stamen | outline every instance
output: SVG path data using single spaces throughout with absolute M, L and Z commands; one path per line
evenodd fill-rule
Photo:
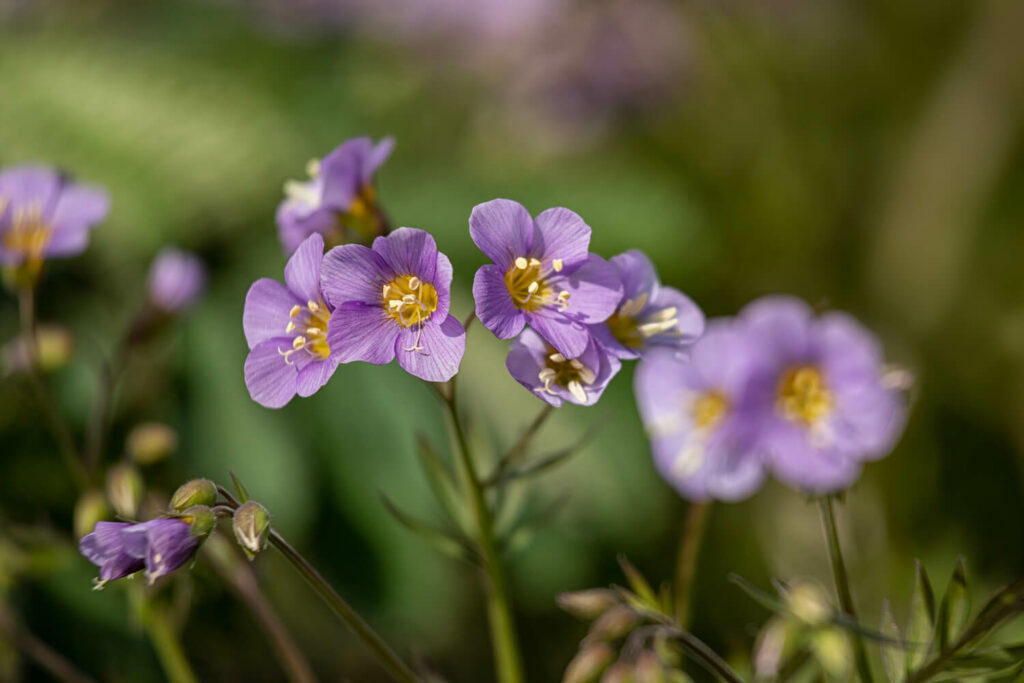
M 578 371 L 580 378 L 584 384 L 588 385 L 592 385 L 596 380 L 596 375 L 592 369 L 585 367 L 580 367 Z
M 538 282 L 534 281 L 527 288 L 529 293 L 532 294 L 536 293 L 539 288 L 539 286 Z
M 516 267 L 521 270 L 525 270 L 528 266 L 528 262 L 526 258 L 522 257 L 517 257 L 514 262 Z
M 306 329 L 306 334 L 311 337 L 319 336 L 324 334 L 324 331 L 316 327 L 310 327 Z
M 316 158 L 308 160 L 306 167 L 306 171 L 308 175 L 312 178 L 318 177 L 320 170 L 320 160 Z
M 289 321 L 288 325 L 286 327 L 286 333 L 291 333 L 296 327 L 295 323 L 293 321 Z
M 580 382 L 575 380 L 568 382 L 567 388 L 574 397 L 581 402 L 585 402 L 587 398 L 586 392 Z
M 312 301 L 307 301 L 307 307 L 310 312 L 315 314 L 319 309 L 319 305 Z
M 549 359 L 554 363 L 562 363 L 566 362 L 565 356 L 559 352 L 556 352 L 549 355 Z
M 563 259 L 552 259 L 552 265 L 553 269 L 557 272 L 561 272 L 564 266 Z
M 304 337 L 300 335 L 293 339 L 292 346 L 294 350 L 298 350 L 304 347 L 307 341 Z
M 540 260 L 536 258 L 531 258 L 529 261 L 529 265 L 534 267 L 538 267 L 542 264 Z
M 419 279 L 415 276 L 410 276 L 408 283 L 409 288 L 414 289 L 419 289 L 421 283 Z
M 391 289 L 391 285 L 389 284 L 384 284 L 382 292 L 382 296 L 386 299 Z
M 289 316 L 293 318 L 297 317 L 302 309 L 299 305 L 294 305 L 289 312 Z

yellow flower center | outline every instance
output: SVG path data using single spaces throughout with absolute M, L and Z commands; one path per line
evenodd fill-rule
M 724 395 L 716 391 L 710 391 L 699 396 L 693 403 L 691 407 L 693 421 L 698 429 L 713 429 L 722 419 L 728 410 L 728 402 Z
M 41 260 L 43 252 L 52 235 L 52 226 L 42 220 L 42 207 L 36 202 L 26 207 L 20 207 L 14 209 L 10 228 L 3 235 L 3 244 L 5 248 L 11 251 L 23 253 L 28 261 L 34 261 Z M 5 198 L 0 198 L 0 214 L 2 214 L 7 204 Z
M 410 327 L 427 321 L 438 306 L 438 293 L 432 284 L 421 281 L 418 277 L 411 275 L 398 276 L 382 288 L 382 304 L 390 317 L 404 327 Z
M 588 399 L 584 388 L 593 384 L 597 378 L 594 371 L 586 366 L 578 359 L 567 359 L 553 348 L 549 346 L 544 368 L 538 373 L 538 378 L 544 385 L 542 391 L 552 394 L 551 384 L 556 384 L 565 388 L 580 402 L 584 402 Z
M 648 294 L 644 293 L 634 299 L 630 299 L 623 303 L 615 313 L 606 321 L 613 336 L 623 345 L 630 348 L 641 348 L 645 340 L 655 335 L 675 330 L 678 326 L 678 309 L 672 306 L 650 313 L 641 320 L 638 316 L 647 305 Z
M 825 417 L 831 412 L 834 402 L 833 395 L 829 390 L 823 374 L 817 366 L 803 365 L 788 369 L 782 376 L 777 389 L 777 409 L 787 420 L 812 425 Z
M 556 305 L 561 312 L 568 308 L 570 292 L 562 290 L 556 294 L 546 281 L 551 273 L 543 271 L 542 261 L 535 258 L 517 257 L 504 276 L 505 283 L 515 305 L 522 310 L 533 311 L 547 305 Z M 554 272 L 560 272 L 563 268 L 561 259 L 553 259 L 552 268 Z
M 303 351 L 320 360 L 326 359 L 330 353 L 330 348 L 327 341 L 327 331 L 331 313 L 323 302 L 308 301 L 305 306 L 295 305 L 289 310 L 289 320 L 285 329 L 286 334 L 293 335 L 291 350 L 286 351 L 278 350 L 288 364 L 293 364 L 292 356 L 296 353 Z
M 354 197 L 347 210 L 339 216 L 339 223 L 342 228 L 355 231 L 366 240 L 371 240 L 382 233 L 382 221 L 376 210 L 376 191 L 374 187 L 368 184 L 363 187 L 358 194 Z

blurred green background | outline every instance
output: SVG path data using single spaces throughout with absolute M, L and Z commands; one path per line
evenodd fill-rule
M 41 318 L 73 329 L 77 356 L 51 380 L 75 429 L 84 429 L 96 383 L 96 369 L 145 295 L 145 270 L 157 249 L 168 242 L 199 252 L 211 270 L 210 291 L 175 331 L 136 355 L 118 398 L 107 459 L 120 457 L 126 432 L 141 420 L 164 420 L 179 432 L 175 457 L 146 471 L 147 485 L 166 496 L 186 477 L 239 475 L 284 533 L 403 652 L 420 654 L 453 681 L 490 680 L 490 653 L 476 575 L 436 552 L 385 514 L 379 491 L 426 519 L 441 519 L 415 458 L 414 434 L 422 430 L 443 445 L 443 415 L 430 390 L 396 367 L 344 366 L 319 394 L 273 413 L 250 401 L 243 382 L 242 303 L 249 284 L 261 276 L 280 278 L 284 262 L 272 220 L 284 179 L 302 177 L 305 164 L 353 135 L 396 136 L 398 147 L 377 178 L 381 200 L 395 223 L 430 230 L 456 267 L 453 313 L 469 313 L 472 272 L 485 261 L 469 239 L 466 220 L 473 205 L 497 197 L 517 198 L 533 212 L 561 204 L 579 212 L 593 228 L 592 249 L 606 256 L 637 247 L 653 256 L 664 281 L 685 290 L 712 316 L 733 314 L 754 296 L 783 291 L 853 313 L 883 336 L 889 357 L 916 375 L 908 432 L 890 458 L 869 466 L 840 513 L 856 597 L 866 624 L 877 624 L 883 596 L 903 615 L 915 558 L 923 559 L 941 588 L 959 552 L 967 556 L 976 600 L 1024 571 L 1024 36 L 1024 3 L 1008 0 L 684 0 L 354 2 L 90 0 L 4 0 L 0 2 L 0 164 L 52 162 L 110 190 L 114 209 L 83 257 L 47 265 L 40 297 Z M 571 462 L 516 496 L 529 511 L 565 502 L 508 560 L 531 682 L 557 680 L 586 629 L 554 606 L 557 592 L 622 581 L 615 555 L 623 552 L 654 581 L 669 579 L 685 506 L 656 476 L 635 408 L 627 366 L 596 407 L 557 410 L 537 445 L 545 450 L 570 443 L 597 424 L 597 437 Z M 102 681 L 161 681 L 156 655 L 135 624 L 124 585 L 89 591 L 94 568 L 75 554 L 70 533 L 75 493 L 40 417 L 16 377 L 0 383 L 0 596 L 30 631 Z M 694 631 L 742 667 L 766 613 L 725 580 L 734 571 L 765 587 L 771 577 L 829 577 L 816 510 L 798 494 L 773 483 L 745 503 L 715 506 L 699 571 Z M 280 670 L 249 612 L 203 560 L 171 587 L 189 658 L 203 681 L 280 680 Z M 254 564 L 266 593 L 323 680 L 381 681 L 379 670 L 280 558 L 269 552 Z M 470 334 L 460 387 L 480 443 L 505 448 L 542 406 L 503 369 L 506 345 L 477 327 Z M 46 680 L 8 644 L 0 645 L 0 679 Z M 17 301 L 7 293 L 0 301 L 1 339 L 17 335 Z

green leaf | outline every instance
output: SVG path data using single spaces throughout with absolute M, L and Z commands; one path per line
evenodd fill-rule
M 534 460 L 519 468 L 503 471 L 496 481 L 487 481 L 488 485 L 500 486 L 514 480 L 527 478 L 541 474 L 568 460 L 568 458 L 580 451 L 583 440 L 570 446 Z
M 379 493 L 382 501 L 388 512 L 401 524 L 411 531 L 425 540 L 440 552 L 456 559 L 474 564 L 479 564 L 478 558 L 467 541 L 453 533 L 439 529 L 427 523 L 417 519 L 399 508 L 384 493 Z
M 908 651 L 907 664 L 910 671 L 922 666 L 930 651 L 934 633 L 935 613 L 935 603 L 934 594 L 926 571 L 920 560 L 915 560 L 915 584 L 910 603 L 910 612 L 906 632 Z
M 647 581 L 635 566 L 632 565 L 624 555 L 619 555 L 618 560 L 621 568 L 632 590 L 645 606 L 651 609 L 660 610 L 660 605 L 658 597 Z
M 789 613 L 789 609 L 787 605 L 777 597 L 758 588 L 743 577 L 738 574 L 733 573 L 728 576 L 729 581 L 730 581 L 739 587 L 750 597 L 756 602 L 771 611 L 779 613 Z
M 936 631 L 940 651 L 944 651 L 953 645 L 964 630 L 970 614 L 970 601 L 963 557 L 959 557 L 940 607 Z
M 425 435 L 421 433 L 417 435 L 417 453 L 420 463 L 432 492 L 434 496 L 450 519 L 465 533 L 469 528 L 469 518 L 458 491 L 458 487 L 449 469 L 434 449 Z
M 973 636 L 971 640 L 976 641 L 985 637 L 1002 625 L 1006 620 L 1024 612 L 1024 577 L 996 593 L 981 610 L 969 628 Z
M 906 664 L 907 653 L 904 647 L 900 646 L 882 644 L 881 649 L 882 659 L 888 679 L 892 683 L 901 683 L 905 680 L 907 672 Z M 883 602 L 880 630 L 881 634 L 895 641 L 900 641 L 900 634 L 888 600 Z
M 239 503 L 244 503 L 250 501 L 250 496 L 238 477 L 236 476 L 234 472 L 229 470 L 229 474 L 233 482 L 237 495 Z

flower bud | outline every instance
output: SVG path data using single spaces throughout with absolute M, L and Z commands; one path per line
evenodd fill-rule
M 163 459 L 172 453 L 177 445 L 177 434 L 169 427 L 163 424 L 154 422 L 146 422 L 138 425 L 129 433 L 126 446 L 128 454 L 138 463 L 142 465 L 151 465 Z
M 107 497 L 116 513 L 123 517 L 132 519 L 137 517 L 139 505 L 143 495 L 144 487 L 142 479 L 136 468 L 129 463 L 123 462 L 115 465 L 108 471 L 106 479 L 106 489 Z
M 206 270 L 201 260 L 192 254 L 172 247 L 168 247 L 161 250 L 154 260 L 150 269 L 148 287 L 148 297 L 151 304 L 160 311 L 166 314 L 180 313 L 190 307 L 200 295 L 206 284 Z
M 613 591 L 606 589 L 588 589 L 571 592 L 564 592 L 558 596 L 557 601 L 560 608 L 578 618 L 586 620 L 591 620 L 595 619 L 619 602 L 618 597 Z
M 805 581 L 793 586 L 787 594 L 786 599 L 791 610 L 796 617 L 810 626 L 820 625 L 832 618 L 833 610 L 827 595 L 820 586 L 813 582 Z
M 637 616 L 631 609 L 623 605 L 619 605 L 607 611 L 595 621 L 591 628 L 586 640 L 591 641 L 601 640 L 608 641 L 618 639 L 628 634 L 637 621 Z
M 75 505 L 73 516 L 73 525 L 76 538 L 82 538 L 92 531 L 96 523 L 106 519 L 109 513 L 106 498 L 101 490 L 93 489 L 85 492 L 81 495 Z
M 216 525 L 216 517 L 212 509 L 204 505 L 195 505 L 184 510 L 181 514 L 181 519 L 189 524 L 192 535 L 201 538 L 206 538 Z
M 235 511 L 233 519 L 233 528 L 236 539 L 250 559 L 265 548 L 270 530 L 270 517 L 268 511 L 260 504 L 254 501 L 245 502 Z
M 636 683 L 668 683 L 668 676 L 657 655 L 653 652 L 649 650 L 645 650 L 637 656 L 634 666 L 634 676 Z
M 175 511 L 180 512 L 193 506 L 211 506 L 215 503 L 217 496 L 217 489 L 215 484 L 207 479 L 194 479 L 182 485 L 176 490 L 171 499 L 170 508 Z
M 562 683 L 590 683 L 596 681 L 610 664 L 615 656 L 614 651 L 606 644 L 600 643 L 582 648 L 569 664 L 563 676 Z
M 35 360 L 40 370 L 47 372 L 54 372 L 66 365 L 73 352 L 73 338 L 67 329 L 54 325 L 39 325 L 36 334 Z M 3 361 L 5 369 L 9 372 L 24 372 L 30 369 L 32 358 L 30 338 L 25 334 L 11 341 L 3 350 Z
M 830 677 L 836 680 L 846 680 L 853 669 L 853 655 L 850 643 L 845 633 L 837 628 L 832 627 L 819 630 L 811 636 L 811 647 L 817 660 Z
M 629 664 L 620 661 L 610 667 L 601 678 L 601 683 L 636 683 L 633 669 Z

